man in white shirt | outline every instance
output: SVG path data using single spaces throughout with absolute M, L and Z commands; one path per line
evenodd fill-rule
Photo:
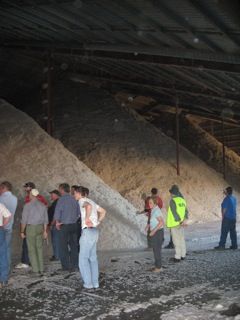
M 9 222 L 10 218 L 11 218 L 11 214 L 4 205 L 0 203 L 0 289 L 7 285 L 8 277 L 9 266 L 8 261 L 7 251 L 6 234 L 4 228 Z
M 11 214 L 11 217 L 9 222 L 4 228 L 6 234 L 7 250 L 8 254 L 9 272 L 11 268 L 11 248 L 12 236 L 12 232 L 14 221 L 14 216 L 16 211 L 17 205 L 18 202 L 17 197 L 12 194 L 12 187 L 11 183 L 7 181 L 3 181 L 0 185 L 0 203 L 1 203 L 8 209 Z
M 83 280 L 83 284 L 84 288 L 88 289 L 99 288 L 99 272 L 97 254 L 97 244 L 99 233 L 98 227 L 101 222 L 104 218 L 106 213 L 105 209 L 102 208 L 93 201 L 86 197 L 85 192 L 85 188 L 81 187 L 77 187 L 74 191 L 74 197 L 79 203 L 81 213 L 82 227 L 82 234 L 80 238 L 79 268 Z

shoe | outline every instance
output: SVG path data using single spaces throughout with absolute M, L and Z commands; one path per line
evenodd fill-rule
M 238 248 L 238 246 L 235 247 L 231 246 L 230 247 L 229 249 L 233 250 L 237 250 Z
M 174 257 L 175 258 L 170 258 L 170 261 L 176 263 L 182 262 L 181 261 L 181 259 L 178 259 Z
M 20 263 L 18 265 L 17 264 L 15 268 L 18 269 L 26 269 L 30 267 L 28 264 Z
M 170 243 L 163 248 L 165 249 L 174 249 L 174 245 L 171 243 Z
M 185 257 L 181 257 L 181 259 L 183 262 L 186 258 Z
M 152 269 L 153 274 L 154 273 L 158 273 L 162 272 L 162 269 L 160 268 L 156 268 Z
M 7 280 L 6 282 L 1 282 L 0 285 L 0 289 L 1 289 L 5 288 L 8 284 Z
M 57 261 L 59 260 L 54 256 L 52 256 L 49 260 L 52 262 Z
M 216 250 L 225 250 L 225 247 L 221 246 L 217 246 L 213 248 Z

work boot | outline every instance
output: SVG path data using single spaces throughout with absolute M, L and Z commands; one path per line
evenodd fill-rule
M 238 248 L 238 246 L 230 246 L 229 250 L 230 249 L 233 250 L 237 250 Z
M 213 248 L 216 250 L 222 251 L 220 250 L 225 250 L 225 246 L 217 246 Z
M 181 259 L 178 259 L 174 257 L 175 258 L 170 258 L 170 261 L 176 263 L 182 262 L 181 261 Z
M 169 244 L 164 247 L 164 249 L 174 249 L 174 247 L 173 243 L 170 242 Z

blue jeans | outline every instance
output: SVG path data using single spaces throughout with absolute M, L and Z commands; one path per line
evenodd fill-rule
M 230 234 L 231 244 L 233 248 L 237 248 L 237 241 L 236 224 L 236 220 L 225 218 L 222 221 L 221 231 L 221 235 L 219 245 L 221 247 L 225 247 L 227 237 L 229 232 L 230 232 Z
M 79 267 L 85 288 L 99 288 L 99 272 L 97 256 L 97 243 L 99 235 L 99 232 L 97 228 L 87 228 L 82 230 L 82 234 L 80 238 L 80 244 L 79 263 Z
M 56 229 L 56 226 L 52 226 L 51 231 L 52 246 L 53 250 L 53 256 L 57 259 L 59 259 L 60 258 L 59 253 L 59 230 Z
M 5 233 L 7 248 L 7 252 L 8 260 L 9 270 L 8 270 L 10 273 L 11 263 L 11 251 L 12 235 L 12 229 L 5 229 Z
M 8 278 L 9 268 L 7 252 L 7 248 L 6 235 L 5 231 L 1 226 L 0 228 L 0 282 L 7 282 Z
M 25 264 L 30 265 L 30 261 L 28 253 L 27 241 L 26 238 L 24 238 L 22 244 L 22 253 L 21 262 Z

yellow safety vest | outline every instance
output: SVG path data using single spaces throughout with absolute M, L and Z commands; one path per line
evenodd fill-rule
M 180 221 L 176 221 L 173 214 L 171 209 L 169 205 L 168 211 L 167 218 L 167 227 L 170 228 L 176 227 L 184 220 L 186 211 L 186 201 L 181 197 L 175 197 L 171 199 L 175 202 L 176 206 L 176 210 L 180 218 Z

